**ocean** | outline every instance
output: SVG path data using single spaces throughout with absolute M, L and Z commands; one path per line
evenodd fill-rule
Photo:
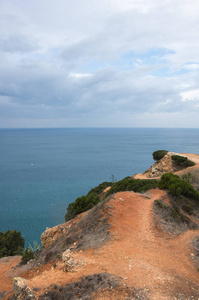
M 134 174 L 143 172 L 153 164 L 152 152 L 161 149 L 182 153 L 186 152 L 199 154 L 199 129 L 169 129 L 147 128 L 66 128 L 62 129 L 0 129 L 0 231 L 19 229 L 26 241 L 26 246 L 40 240 L 40 235 L 47 227 L 51 227 L 64 222 L 64 217 L 68 204 L 80 196 L 84 195 L 92 188 L 104 181 L 110 181 L 112 175 L 118 180 Z

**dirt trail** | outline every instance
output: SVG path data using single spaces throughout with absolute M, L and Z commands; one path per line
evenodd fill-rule
M 189 280 L 199 285 L 199 276 L 189 256 L 190 252 L 190 241 L 195 235 L 199 234 L 199 232 L 190 231 L 174 239 L 165 238 L 161 237 L 155 229 L 153 223 L 152 205 L 154 200 L 165 196 L 165 191 L 153 190 L 149 199 L 131 192 L 118 193 L 112 203 L 117 213 L 112 219 L 112 233 L 116 236 L 111 245 L 107 245 L 108 250 L 108 254 L 111 258 L 108 265 L 108 271 L 111 267 L 112 272 L 126 277 L 129 285 L 133 285 L 140 288 L 150 289 L 151 299 L 160 299 L 160 293 L 169 299 L 174 292 L 175 287 L 184 289 L 184 283 L 182 279 Z M 107 261 L 103 259 L 105 253 L 103 249 L 100 255 L 102 264 L 106 265 Z M 172 288 L 172 291 L 168 291 Z
M 116 194 L 114 199 L 106 204 L 113 208 L 111 220 L 110 218 L 112 239 L 100 248 L 77 252 L 73 254 L 74 261 L 78 262 L 79 266 L 72 272 L 67 273 L 63 271 L 64 262 L 60 261 L 55 269 L 52 266 L 28 281 L 28 286 L 32 289 L 36 287 L 39 288 L 39 293 L 43 292 L 54 284 L 63 285 L 78 280 L 81 276 L 103 272 L 107 272 L 113 274 L 118 275 L 123 277 L 128 286 L 132 286 L 144 290 L 149 299 L 175 299 L 175 294 L 183 293 L 192 296 L 198 293 L 199 283 L 199 277 L 198 272 L 194 266 L 190 255 L 192 252 L 191 240 L 197 235 L 199 235 L 199 231 L 189 231 L 175 238 L 172 238 L 166 235 L 160 235 L 154 226 L 152 206 L 155 199 L 159 199 L 166 196 L 165 192 L 157 189 L 151 191 L 145 195 L 137 194 L 133 192 L 121 192 Z M 28 278 L 28 273 L 23 275 Z M 182 297 L 177 299 L 187 299 Z M 103 299 L 111 299 L 111 297 Z
M 199 236 L 199 230 L 192 231 L 190 230 L 174 238 L 162 232 L 160 227 L 154 225 L 153 204 L 154 200 L 162 198 L 167 203 L 169 203 L 166 192 L 158 189 L 148 191 L 146 194 L 139 194 L 132 192 L 121 192 L 114 195 L 113 197 L 106 205 L 110 207 L 109 213 L 112 215 L 109 220 L 112 239 L 99 248 L 71 253 L 72 260 L 74 261 L 74 265 L 72 269 L 66 272 L 65 268 L 66 264 L 61 259 L 57 259 L 56 265 L 51 262 L 46 265 L 41 266 L 31 270 L 27 267 L 13 269 L 20 263 L 20 257 L 11 257 L 0 259 L 0 298 L 8 299 L 12 291 L 12 276 L 20 276 L 27 279 L 27 284 L 34 292 L 37 297 L 54 286 L 63 286 L 69 283 L 77 281 L 83 276 L 106 272 L 115 275 L 121 276 L 129 287 L 134 287 L 143 291 L 149 300 L 174 299 L 180 300 L 191 299 L 199 299 L 199 274 L 193 262 L 194 250 L 192 245 L 192 241 L 195 236 Z M 121 294 L 115 295 L 109 291 L 105 294 L 96 293 L 95 299 L 126 299 Z M 190 170 L 199 168 L 199 155 L 194 154 L 182 153 L 190 159 L 195 162 L 196 166 L 186 169 L 186 173 Z M 147 178 L 145 174 L 136 174 L 134 178 Z M 185 170 L 175 173 L 179 174 Z
M 6 297 L 6 295 L 9 296 L 9 295 L 12 291 L 13 286 L 12 285 L 12 280 L 11 273 L 15 266 L 18 265 L 21 260 L 21 256 L 15 256 L 13 257 L 5 257 L 0 259 L 0 298 Z
M 148 191 L 146 194 L 137 194 L 133 192 L 121 192 L 116 194 L 107 204 L 110 208 L 111 216 L 109 220 L 112 239 L 98 249 L 92 249 L 72 253 L 72 258 L 77 265 L 73 270 L 66 272 L 64 268 L 66 264 L 60 259 L 57 261 L 56 266 L 50 263 L 32 271 L 19 272 L 19 275 L 27 279 L 27 283 L 37 296 L 52 288 L 52 285 L 63 286 L 69 283 L 77 281 L 83 276 L 106 272 L 123 277 L 126 284 L 130 287 L 134 287 L 141 290 L 147 295 L 148 299 L 154 300 L 169 299 L 199 299 L 199 274 L 192 260 L 193 247 L 191 242 L 195 236 L 199 236 L 199 230 L 195 231 L 189 231 L 174 238 L 165 234 L 161 234 L 154 224 L 153 205 L 154 200 L 162 198 L 167 199 L 166 192 L 158 189 Z M 20 257 L 16 258 L 5 258 L 0 260 L 0 292 L 7 292 L 12 290 L 12 279 L 9 275 L 12 267 L 19 263 Z M 120 296 L 110 294 L 105 297 L 99 293 L 93 299 L 124 299 Z

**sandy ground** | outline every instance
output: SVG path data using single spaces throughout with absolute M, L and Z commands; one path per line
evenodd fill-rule
M 39 295 L 54 284 L 60 286 L 78 280 L 85 275 L 106 272 L 117 275 L 122 276 L 128 286 L 132 286 L 145 291 L 150 299 L 187 299 L 185 298 L 175 298 L 175 294 L 182 292 L 193 297 L 199 287 L 199 274 L 193 263 L 191 256 L 193 250 L 191 242 L 195 235 L 199 235 L 199 231 L 189 231 L 174 238 L 162 233 L 154 226 L 152 206 L 155 199 L 159 199 L 166 196 L 165 192 L 155 189 L 144 195 L 137 194 L 133 192 L 121 192 L 116 194 L 114 199 L 108 202 L 108 206 L 113 207 L 111 221 L 111 232 L 113 239 L 100 248 L 77 252 L 73 254 L 73 259 L 80 265 L 71 272 L 67 272 L 63 271 L 64 263 L 60 260 L 55 268 L 50 264 L 42 269 L 42 272 L 37 270 L 32 279 L 32 272 L 26 272 L 20 275 L 28 280 L 28 285 L 31 289 L 38 288 Z M 11 278 L 8 275 L 7 265 L 0 260 L 0 270 L 4 277 L 0 282 L 0 290 L 10 291 Z M 101 298 L 98 299 L 118 299 L 112 296 Z

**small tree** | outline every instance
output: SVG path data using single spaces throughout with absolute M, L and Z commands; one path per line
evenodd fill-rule
M 17 232 L 16 229 L 14 230 L 7 230 L 5 233 L 1 232 L 0 233 L 0 258 L 3 257 L 8 256 L 21 255 L 23 252 L 25 240 L 24 239 L 21 235 L 21 231 Z
M 111 175 L 111 179 L 110 177 L 112 183 L 118 182 L 117 181 L 117 180 L 114 175 Z
M 153 153 L 153 158 L 156 162 L 157 161 L 164 157 L 168 152 L 167 150 L 158 150 L 154 152 Z

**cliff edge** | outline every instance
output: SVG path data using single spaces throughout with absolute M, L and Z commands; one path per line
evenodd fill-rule
M 199 218 L 197 213 L 189 214 L 176 204 L 178 199 L 170 195 L 167 191 L 156 188 L 143 193 L 136 193 L 132 191 L 125 191 L 110 195 L 92 209 L 81 214 L 68 222 L 46 230 L 42 235 L 42 244 L 43 248 L 36 260 L 32 260 L 26 265 L 19 265 L 19 257 L 7 258 L 0 259 L 1 278 L 0 283 L 0 298 L 9 299 L 12 295 L 12 299 L 135 299 L 199 299 Z M 181 170 L 174 170 L 169 158 L 172 154 L 168 153 L 166 157 L 160 162 L 142 174 L 133 176 L 136 178 L 154 178 L 154 169 L 157 179 L 165 172 L 171 171 L 181 176 L 188 174 L 193 174 L 189 178 L 196 187 L 199 181 L 199 155 L 191 154 L 185 154 L 195 162 L 195 166 Z M 187 198 L 182 196 L 184 202 Z M 13 295 L 12 283 L 14 290 Z

